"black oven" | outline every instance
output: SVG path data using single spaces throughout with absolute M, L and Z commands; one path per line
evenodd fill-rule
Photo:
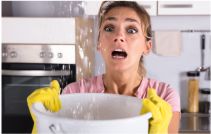
M 63 62 L 66 54 L 61 50 L 57 49 L 57 52 L 53 51 L 54 46 L 48 46 L 52 54 L 58 59 L 52 63 L 52 60 L 46 61 L 51 56 L 45 57 L 45 59 L 40 61 L 41 63 L 38 62 L 34 63 L 25 59 L 32 60 L 30 55 L 26 56 L 24 60 L 19 60 L 14 62 L 15 55 L 14 57 L 13 53 L 16 52 L 16 57 L 25 55 L 19 53 L 15 48 L 24 46 L 25 49 L 30 46 L 25 45 L 21 46 L 15 46 L 7 44 L 3 45 L 2 58 L 2 133 L 30 133 L 32 130 L 33 123 L 28 109 L 26 100 L 28 95 L 38 88 L 43 87 L 49 86 L 50 82 L 55 79 L 59 81 L 62 90 L 67 84 L 76 80 L 76 66 L 73 61 L 69 61 Z M 43 52 L 46 56 L 49 51 L 41 51 L 37 52 L 39 58 L 43 59 Z M 13 55 L 12 63 L 8 58 L 12 58 Z M 66 55 L 72 55 L 70 50 L 70 53 Z M 59 59 L 63 60 L 61 64 Z M 62 55 L 62 58 L 57 58 Z M 31 52 L 34 49 L 30 49 Z M 62 48 L 62 44 L 60 47 Z

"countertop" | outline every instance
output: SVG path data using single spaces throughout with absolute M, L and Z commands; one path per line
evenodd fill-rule
M 210 125 L 211 121 L 210 122 L 211 118 L 211 114 L 197 113 L 182 113 L 181 117 L 180 128 L 180 134 L 186 133 L 185 134 L 189 133 L 193 134 L 191 133 L 204 134 L 210 134 L 211 132 L 211 123 Z

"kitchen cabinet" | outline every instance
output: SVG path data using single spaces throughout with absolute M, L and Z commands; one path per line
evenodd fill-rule
M 157 14 L 157 1 L 137 1 L 137 3 L 143 6 L 149 14 L 151 16 L 156 16 Z
M 210 11 L 211 5 L 211 1 L 205 0 L 201 0 L 203 1 L 159 1 L 158 4 L 158 15 L 211 15 L 211 9 Z
M 137 3 L 138 3 L 144 7 L 146 9 L 150 16 L 163 15 L 211 15 L 211 1 L 207 0 L 196 1 L 163 1 L 153 0 L 151 1 L 137 1 Z M 100 1 L 88 1 L 84 3 L 85 7 L 85 14 L 88 15 L 97 15 L 100 7 L 101 3 Z
M 101 1 L 84 1 L 84 10 L 86 15 L 97 15 L 99 11 L 101 3 L 103 2 Z
M 84 1 L 84 6 L 85 14 L 88 15 L 97 15 L 101 4 L 103 2 L 99 1 L 86 1 L 85 3 Z M 153 16 L 157 15 L 157 1 L 153 0 L 155 1 L 137 1 L 137 3 L 141 4 L 151 16 Z
M 5 43 L 31 43 L 35 44 L 35 43 L 39 44 L 40 43 L 47 44 L 51 43 L 52 44 L 59 44 L 57 43 L 64 44 L 75 44 L 75 18 L 55 18 L 47 17 L 49 18 L 39 17 L 35 18 L 25 17 L 3 17 L 2 20 L 2 42 Z

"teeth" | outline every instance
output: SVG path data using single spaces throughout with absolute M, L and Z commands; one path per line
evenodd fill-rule
M 116 49 L 113 51 L 124 52 L 124 50 L 122 49 Z
M 124 59 L 124 57 L 120 56 L 113 56 L 113 58 L 118 59 Z

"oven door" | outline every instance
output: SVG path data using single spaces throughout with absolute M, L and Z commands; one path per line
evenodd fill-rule
M 23 70 L 24 66 L 28 66 L 29 65 L 17 64 L 14 65 L 12 64 L 9 65 L 3 64 L 2 77 L 2 120 L 2 132 L 5 133 L 18 133 L 16 132 L 25 133 L 30 133 L 32 129 L 33 123 L 27 105 L 27 96 L 31 93 L 36 89 L 43 87 L 49 86 L 50 82 L 55 79 L 59 81 L 62 88 L 67 84 L 71 82 L 75 81 L 75 66 L 71 65 L 70 67 L 64 69 L 64 67 L 60 68 L 53 67 L 53 71 L 48 68 L 49 65 L 43 65 L 45 66 L 45 70 L 38 70 L 40 67 L 40 65 L 33 65 L 33 69 L 37 68 L 36 69 L 36 70 Z M 51 68 L 52 70 L 52 66 L 51 64 Z

